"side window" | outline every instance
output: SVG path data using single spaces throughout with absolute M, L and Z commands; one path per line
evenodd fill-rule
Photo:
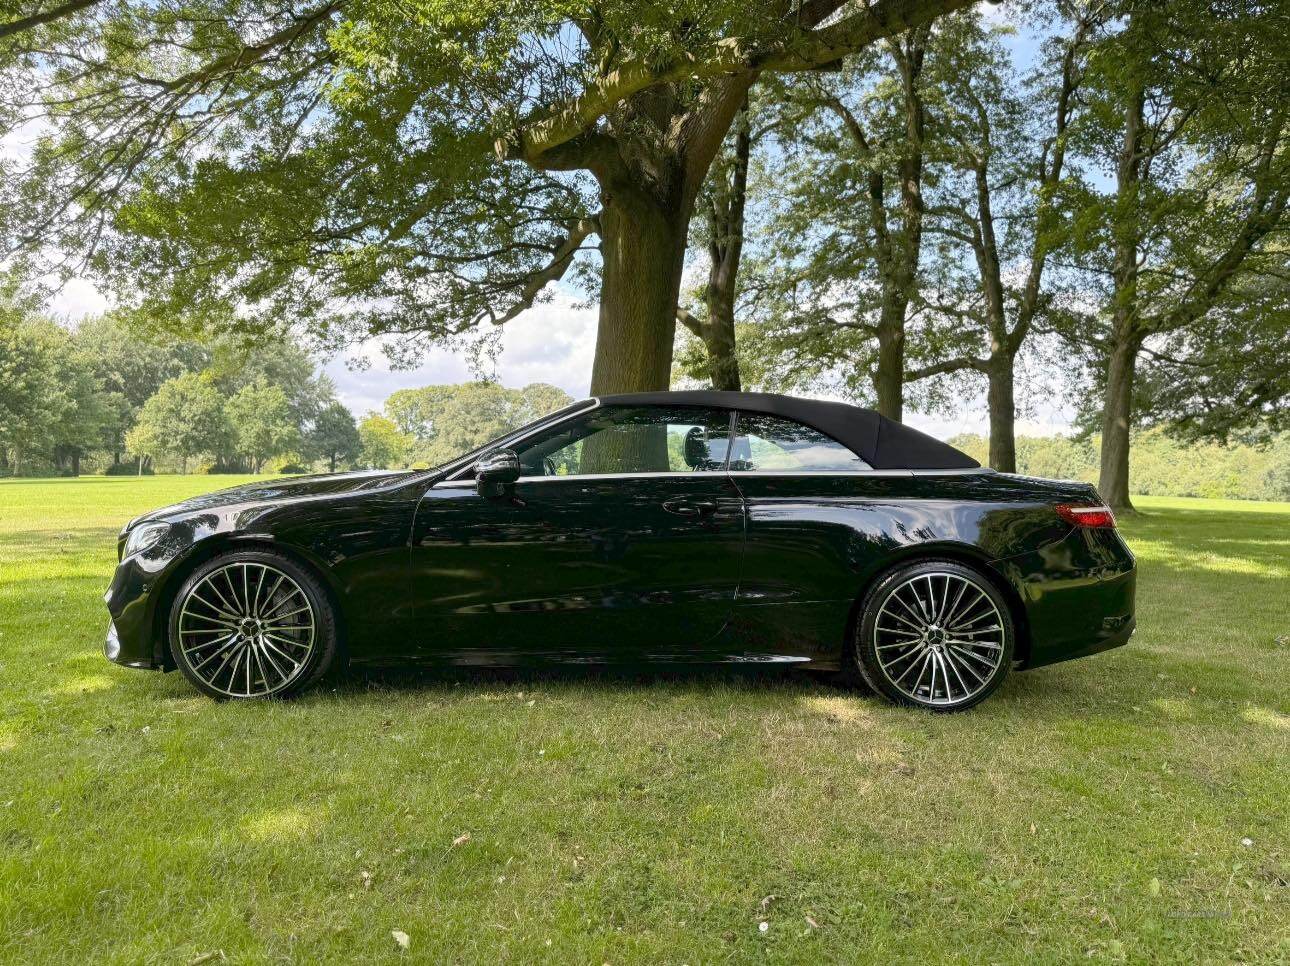
M 739 414 L 729 467 L 731 472 L 775 471 L 799 473 L 861 472 L 872 469 L 867 463 L 842 444 L 809 427 L 783 418 L 757 414 Z
M 691 407 L 604 407 L 516 447 L 523 477 L 670 472 L 718 472 L 724 470 L 730 423 L 729 412 Z

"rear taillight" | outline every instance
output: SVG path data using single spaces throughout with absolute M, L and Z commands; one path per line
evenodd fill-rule
M 1085 506 L 1066 504 L 1057 504 L 1054 509 L 1061 518 L 1074 525 L 1086 528 L 1116 528 L 1115 518 L 1110 508 L 1106 506 Z

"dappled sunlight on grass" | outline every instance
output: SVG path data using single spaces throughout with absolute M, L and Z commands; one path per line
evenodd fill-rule
M 1272 579 L 1281 579 L 1287 575 L 1285 567 L 1280 560 L 1254 557 L 1246 555 L 1226 555 L 1213 552 L 1197 552 L 1193 549 L 1179 547 L 1173 544 L 1145 539 L 1140 539 L 1134 543 L 1134 551 L 1139 560 L 1160 562 L 1175 566 L 1184 566 L 1189 570 L 1199 569 L 1217 573 L 1230 573 Z M 1281 550 L 1267 556 L 1283 558 L 1287 555 Z
M 94 692 L 106 690 L 115 687 L 119 682 L 119 678 L 103 673 L 70 678 L 44 691 L 47 696 L 88 694 Z
M 1284 731 L 1290 731 L 1290 714 L 1282 713 L 1269 708 L 1257 706 L 1248 706 L 1241 713 L 1242 718 L 1250 723 Z
M 259 842 L 287 842 L 300 841 L 314 837 L 321 831 L 324 821 L 322 811 L 297 808 L 286 808 L 267 811 L 244 819 L 240 825 L 241 832 L 252 840 Z
M 841 722 L 849 724 L 863 724 L 871 727 L 875 725 L 875 716 L 871 707 L 861 698 L 845 696 L 810 696 L 802 698 L 802 703 L 810 710 L 825 717 L 831 721 Z
M 1172 720 L 1179 721 L 1189 720 L 1195 717 L 1195 708 L 1185 700 L 1180 698 L 1158 698 L 1150 701 L 1150 706 Z

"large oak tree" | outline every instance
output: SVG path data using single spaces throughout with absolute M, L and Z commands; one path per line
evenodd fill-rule
M 18 242 L 82 259 L 144 310 L 191 325 L 210 318 L 238 331 L 266 330 L 290 320 L 331 345 L 389 334 L 395 354 L 511 320 L 597 240 L 602 261 L 593 392 L 666 387 L 688 223 L 699 188 L 749 86 L 761 72 L 809 71 L 966 4 L 969 0 L 807 0 L 757 5 L 731 2 L 614 3 L 333 0 L 287 5 L 266 0 L 121 0 L 117 3 L 43 7 L 48 16 L 4 21 L 3 61 L 11 75 L 5 118 L 42 118 L 51 125 L 26 168 L 5 185 L 3 231 Z

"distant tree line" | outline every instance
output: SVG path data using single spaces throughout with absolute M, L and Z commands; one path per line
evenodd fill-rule
M 1290 434 L 1282 434 L 1260 446 L 1234 440 L 1227 443 L 1183 441 L 1159 426 L 1134 433 L 1133 443 L 1135 491 L 1144 495 L 1283 501 L 1290 501 Z M 1016 443 L 1018 473 L 1049 478 L 1081 480 L 1096 483 L 1099 467 L 1099 439 L 1092 437 L 1051 436 L 1045 437 L 1018 436 Z M 983 462 L 988 458 L 989 438 L 978 435 L 961 435 L 950 442 Z
M 516 390 L 491 382 L 456 383 L 395 391 L 384 403 L 384 414 L 370 413 L 359 425 L 364 462 L 375 467 L 432 467 L 462 455 L 515 428 L 572 403 L 572 398 L 558 387 L 537 382 Z
M 112 314 L 87 319 L 73 330 L 54 323 L 21 300 L 12 286 L 0 296 L 0 475 L 76 475 L 89 470 L 116 474 L 153 472 L 158 466 L 183 472 L 199 467 L 212 472 L 261 472 L 272 459 L 280 465 L 337 469 L 360 461 L 360 440 L 353 416 L 335 397 L 334 388 L 306 351 L 282 341 L 247 347 L 226 336 L 207 344 L 163 338 L 145 339 Z
M 207 343 L 179 340 L 158 332 L 147 338 L 117 313 L 88 318 L 72 329 L 41 315 L 34 300 L 24 299 L 12 278 L 0 290 L 0 475 L 146 474 L 159 471 L 229 473 L 329 471 L 356 468 L 378 469 L 435 466 L 573 401 L 562 389 L 542 383 L 513 390 L 488 381 L 400 390 L 388 397 L 383 412 L 370 413 L 357 423 L 309 353 L 287 340 L 248 345 L 224 334 Z

